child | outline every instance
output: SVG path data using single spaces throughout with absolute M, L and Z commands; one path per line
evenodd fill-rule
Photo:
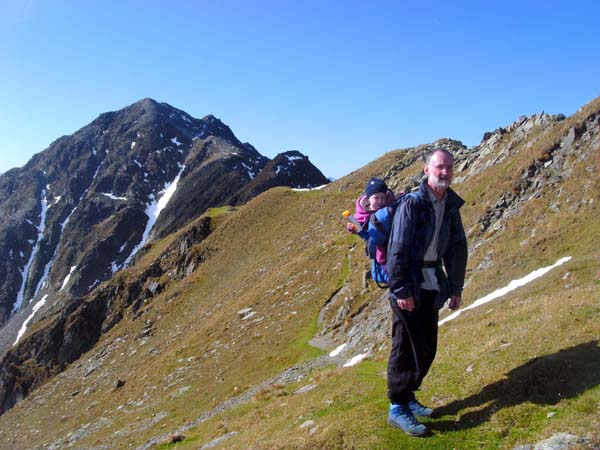
M 387 246 L 383 245 L 376 245 L 377 227 L 372 224 L 369 226 L 371 216 L 377 211 L 393 204 L 396 199 L 393 193 L 387 186 L 383 180 L 373 177 L 367 183 L 364 194 L 361 194 L 356 200 L 356 211 L 353 216 L 363 229 L 358 233 L 355 225 L 349 222 L 346 225 L 346 229 L 351 233 L 357 234 L 367 242 L 366 253 L 372 260 L 370 275 L 378 286 L 384 287 L 387 282 L 387 272 L 385 268 L 385 264 L 387 256 Z M 363 285 L 366 289 L 367 285 L 366 278 L 363 278 Z
M 395 199 L 394 195 L 389 189 L 383 180 L 373 177 L 367 183 L 365 187 L 365 192 L 358 197 L 356 201 L 356 210 L 354 216 L 357 222 L 362 226 L 363 230 L 358 234 L 365 240 L 369 238 L 367 230 L 369 219 L 374 212 L 393 203 Z M 357 233 L 356 226 L 349 222 L 345 225 L 348 232 Z
M 382 179 L 373 177 L 366 184 L 364 194 L 361 194 L 356 201 L 356 210 L 354 217 L 363 229 L 358 234 L 354 224 L 348 222 L 346 226 L 347 231 L 357 234 L 367 242 L 369 239 L 369 219 L 376 211 L 384 207 L 392 205 L 395 200 L 395 196 Z M 385 266 L 387 249 L 379 246 L 375 246 L 375 260 L 379 265 Z M 372 255 L 372 249 L 371 245 L 367 244 L 367 253 Z

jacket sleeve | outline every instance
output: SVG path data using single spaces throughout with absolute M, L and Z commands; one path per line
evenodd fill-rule
M 465 278 L 468 255 L 468 249 L 466 237 L 459 210 L 457 211 L 453 218 L 451 225 L 450 240 L 447 248 L 443 257 L 444 264 L 448 279 L 450 292 L 448 293 L 452 296 L 461 296 Z
M 362 230 L 360 232 L 356 233 L 359 236 L 365 241 L 369 239 L 369 233 L 367 227 L 368 221 L 367 224 L 364 225 Z
M 407 298 L 415 295 L 415 283 L 412 271 L 413 269 L 411 261 L 411 242 L 415 234 L 416 224 L 418 217 L 418 208 L 416 199 L 410 198 L 400 204 L 395 213 L 393 219 L 387 251 L 387 258 L 386 267 L 388 275 L 388 283 L 391 294 L 397 298 Z

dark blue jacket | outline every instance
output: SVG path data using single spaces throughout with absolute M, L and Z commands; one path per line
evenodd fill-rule
M 397 298 L 406 298 L 413 296 L 418 307 L 420 296 L 420 287 L 423 280 L 422 274 L 423 258 L 433 237 L 435 222 L 435 214 L 428 193 L 427 181 L 423 180 L 416 195 L 409 197 L 399 205 L 394 216 L 387 254 L 387 269 L 389 281 L 390 293 Z M 459 210 L 464 202 L 452 189 L 448 189 L 444 216 L 438 240 L 438 255 L 440 263 L 436 270 L 437 277 L 441 292 L 436 299 L 436 309 L 441 308 L 450 296 L 461 295 L 464 282 L 468 252 L 466 238 Z

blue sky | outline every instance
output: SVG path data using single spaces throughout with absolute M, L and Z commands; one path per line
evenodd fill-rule
M 117 110 L 148 96 L 181 109 L 198 118 L 211 113 L 228 124 L 239 139 L 252 144 L 269 158 L 282 151 L 297 149 L 306 154 L 328 176 L 339 178 L 391 150 L 427 143 L 442 137 L 456 138 L 470 147 L 479 143 L 484 133 L 536 112 L 572 114 L 580 107 L 600 95 L 600 47 L 596 30 L 600 21 L 600 1 L 580 1 L 544 0 L 415 1 L 209 0 L 186 1 L 0 0 L 0 173 L 24 164 L 58 137 L 75 132 L 104 112 Z

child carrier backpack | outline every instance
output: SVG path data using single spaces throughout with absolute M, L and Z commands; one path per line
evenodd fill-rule
M 388 276 L 386 266 L 387 247 L 391 231 L 394 214 L 398 206 L 409 197 L 418 198 L 417 193 L 402 193 L 394 202 L 392 205 L 379 209 L 370 217 L 368 225 L 368 236 L 366 244 L 366 253 L 372 261 L 371 266 L 371 276 L 376 285 L 381 288 L 387 288 Z

